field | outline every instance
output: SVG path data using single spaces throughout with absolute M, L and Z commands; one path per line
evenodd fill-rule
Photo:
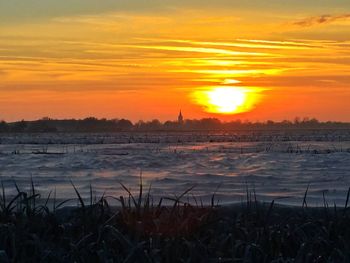
M 6 134 L 1 137 L 0 153 L 1 173 L 0 215 L 0 262 L 350 262 L 349 248 L 350 236 L 349 222 L 350 134 L 346 131 L 294 131 L 289 133 L 269 132 L 230 134 L 197 133 L 73 134 Z
M 292 205 L 300 205 L 303 199 L 304 193 L 308 186 L 308 203 L 313 206 L 322 205 L 324 195 L 329 203 L 343 205 L 350 182 L 350 132 L 345 130 L 336 131 L 292 131 L 284 132 L 278 131 L 227 133 L 193 132 L 171 133 L 128 133 L 90 134 L 5 134 L 1 136 L 0 153 L 0 178 L 9 194 L 16 194 L 14 183 L 27 190 L 32 178 L 37 189 L 44 195 L 56 189 L 57 199 L 64 199 L 76 197 L 70 181 L 77 186 L 84 199 L 89 197 L 90 183 L 94 188 L 94 194 L 99 197 L 103 194 L 117 196 L 124 193 L 120 183 L 128 186 L 132 191 L 137 191 L 139 177 L 141 173 L 145 187 L 151 186 L 153 198 L 158 199 L 164 196 L 180 194 L 190 187 L 194 187 L 189 196 L 189 202 L 194 202 L 193 197 L 205 203 L 209 202 L 214 191 L 220 204 L 240 202 L 245 198 L 247 188 L 254 189 L 259 200 L 269 202 L 273 200 L 278 203 Z M 77 203 L 67 203 L 72 206 Z

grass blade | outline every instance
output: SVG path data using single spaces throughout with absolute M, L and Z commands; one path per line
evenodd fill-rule
M 72 181 L 70 181 L 73 187 L 78 198 L 82 208 L 83 208 L 83 211 L 85 211 L 85 204 L 79 192 L 75 186 Z

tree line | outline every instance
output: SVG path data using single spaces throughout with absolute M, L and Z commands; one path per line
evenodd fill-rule
M 208 118 L 189 120 L 185 120 L 181 123 L 174 121 L 168 121 L 162 122 L 156 119 L 149 121 L 139 121 L 134 123 L 126 119 L 100 119 L 93 117 L 82 119 L 64 119 L 66 120 L 51 119 L 46 117 L 41 119 L 33 121 L 20 121 L 8 123 L 4 121 L 0 121 L 0 132 L 4 133 L 41 132 L 111 132 L 134 131 L 178 131 L 223 130 L 269 130 L 292 129 L 350 129 L 350 123 L 327 121 L 329 122 L 321 122 L 314 118 L 296 118 L 293 121 L 287 120 L 275 122 L 270 120 L 263 122 L 255 122 L 236 120 L 235 121 L 223 122 L 216 118 Z

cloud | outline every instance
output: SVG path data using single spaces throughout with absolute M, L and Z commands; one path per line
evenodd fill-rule
M 346 14 L 338 15 L 331 15 L 327 14 L 318 16 L 310 17 L 306 18 L 302 20 L 297 21 L 293 23 L 294 25 L 304 27 L 308 27 L 316 25 L 333 23 L 333 22 L 350 19 L 350 13 Z

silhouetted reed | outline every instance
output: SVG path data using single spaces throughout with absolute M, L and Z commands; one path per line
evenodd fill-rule
M 69 200 L 57 203 L 55 190 L 44 197 L 36 190 L 32 180 L 29 191 L 23 191 L 15 184 L 17 194 L 11 197 L 6 194 L 4 185 L 1 183 L 0 206 L 0 262 L 350 262 L 350 234 L 348 206 L 350 193 L 349 189 L 344 207 L 329 206 L 324 195 L 324 207 L 314 208 L 307 205 L 307 188 L 300 208 L 277 205 L 274 201 L 266 204 L 258 201 L 254 190 L 247 189 L 247 201 L 229 206 L 217 206 L 214 194 L 211 203 L 207 205 L 191 194 L 192 187 L 175 197 L 166 197 L 154 202 L 151 192 L 151 186 L 145 191 L 141 177 L 137 196 L 125 184 L 120 185 L 125 191 L 126 196 L 114 197 L 103 195 L 98 198 L 94 197 L 91 184 L 88 201 L 82 197 L 77 187 L 71 182 L 79 204 L 75 207 L 63 207 Z M 112 207 L 108 204 L 111 199 L 119 201 L 120 207 Z M 183 201 L 192 197 L 193 202 Z

